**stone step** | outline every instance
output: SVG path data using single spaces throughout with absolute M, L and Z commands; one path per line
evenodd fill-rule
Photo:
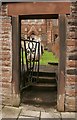
M 27 100 L 22 100 L 22 103 L 29 104 L 30 104 L 34 105 L 32 104 L 36 105 L 34 104 L 39 105 L 41 105 L 44 106 L 42 105 L 49 106 L 47 105 L 51 106 L 55 106 L 57 104 L 56 101 L 47 102 L 38 100 L 33 100 L 35 99 L 31 100 L 33 99 L 25 99 Z
M 56 83 L 56 78 L 54 77 L 49 77 L 45 76 L 47 77 L 41 76 L 39 76 L 38 79 L 39 80 L 37 80 L 37 76 L 36 76 L 31 77 L 35 80 L 39 81 L 37 82 L 40 83 Z
M 32 84 L 32 89 L 38 91 L 42 91 L 40 90 L 45 91 L 56 91 L 57 90 L 57 86 L 54 82 L 53 84 L 47 83 L 37 83 L 33 85 Z
M 47 83 L 43 84 L 45 83 L 42 84 L 38 83 L 33 86 L 40 87 L 55 87 L 57 85 L 53 84 L 45 84 Z
M 22 94 L 25 94 L 22 96 L 24 96 L 22 100 L 23 103 L 30 104 L 36 104 L 39 105 L 37 104 L 44 105 L 56 105 L 57 103 L 56 104 L 57 100 L 57 92 L 56 91 L 50 92 L 52 91 L 43 91 L 39 92 L 41 91 L 36 91 L 32 89 L 33 90 L 31 90 L 27 92 L 26 91 Z
M 40 76 L 49 77 L 56 77 L 56 73 L 54 72 L 39 72 L 38 74 L 39 78 Z M 33 72 L 33 76 L 36 76 L 37 74 L 37 72 Z

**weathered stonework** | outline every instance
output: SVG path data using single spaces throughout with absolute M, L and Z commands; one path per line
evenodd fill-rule
M 51 47 L 52 43 L 51 44 L 52 38 L 52 20 L 50 19 L 41 19 L 44 21 L 38 21 L 38 20 L 34 22 L 36 23 L 31 23 L 34 21 L 28 20 L 30 21 L 26 21 L 22 20 L 21 23 L 21 36 L 24 37 L 25 37 L 25 34 L 27 38 L 29 36 L 30 37 L 32 33 L 33 32 L 37 38 L 37 39 L 40 38 L 41 38 L 41 44 L 45 47 L 43 48 L 47 48 L 50 52 L 51 51 Z M 53 50 L 54 52 L 56 51 L 54 50 Z
M 51 19 L 47 19 L 47 41 L 48 51 L 51 51 L 51 47 L 52 43 L 51 44 L 52 38 L 52 20 Z
M 6 4 L 2 6 L 1 5 L 0 17 L 1 15 L 0 20 L 1 22 L 0 23 L 2 26 L 0 33 L 0 38 L 2 49 L 2 53 L 0 55 L 0 61 L 2 61 L 2 70 L 0 71 L 2 71 L 1 75 L 2 73 L 2 82 L 1 80 L 2 84 L 2 104 L 9 105 L 11 105 L 12 89 L 12 30 L 11 21 L 11 17 L 8 17 L 7 14 L 7 6 Z
M 66 54 L 66 69 L 65 84 L 65 93 L 66 91 L 65 96 L 65 111 L 77 111 L 77 3 L 72 3 L 70 9 L 71 7 L 71 14 L 68 16 L 67 21 L 67 39 L 66 43 L 67 47 Z
M 12 18 L 7 16 L 7 5 L 3 5 L 1 8 L 0 15 L 0 26 L 2 26 L 1 30 L 0 31 L 0 48 L 2 48 L 2 51 L 0 51 L 0 76 L 2 76 L 2 82 L 1 81 L 0 79 L 0 87 L 2 83 L 2 96 L 3 104 L 8 105 L 12 105 L 13 103 L 17 105 L 19 103 L 16 103 L 18 98 L 19 101 L 19 96 L 16 96 L 15 94 L 14 87 L 15 87 L 12 80 L 12 32 L 11 19 Z M 64 103 L 65 107 L 65 111 L 77 111 L 77 103 L 76 105 L 77 99 L 77 47 L 76 49 L 77 43 L 77 3 L 72 3 L 71 8 L 71 16 L 70 14 L 68 18 L 67 16 L 67 33 L 66 48 L 66 64 L 65 69 L 66 67 L 65 80 L 65 99 Z

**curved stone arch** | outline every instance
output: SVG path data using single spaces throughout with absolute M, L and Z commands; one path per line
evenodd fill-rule
M 31 36 L 33 34 L 37 36 L 39 35 L 39 33 L 35 26 L 32 26 L 28 32 L 28 36 Z

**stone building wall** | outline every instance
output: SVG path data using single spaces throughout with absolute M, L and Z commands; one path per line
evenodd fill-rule
M 41 42 L 44 47 L 44 48 L 48 48 L 49 51 L 51 51 L 51 44 L 52 34 L 51 30 L 52 32 L 52 23 L 51 19 L 43 19 L 43 21 L 40 25 L 39 21 L 38 24 L 36 21 L 33 25 L 31 22 L 30 20 L 30 22 L 26 22 L 26 23 L 22 20 L 21 24 L 22 22 L 21 27 L 21 32 L 22 36 L 25 35 L 29 36 L 29 34 L 28 34 L 32 27 L 34 27 L 35 31 L 34 31 L 36 35 L 37 36 L 41 36 Z M 25 30 L 26 27 L 26 32 Z
M 67 34 L 66 49 L 66 69 L 65 84 L 65 93 L 66 91 L 65 96 L 65 110 L 68 111 L 77 111 L 77 1 L 76 3 L 72 3 L 71 8 L 71 12 L 70 16 L 67 17 Z
M 60 53 L 59 55 L 60 51 L 59 40 L 59 39 L 56 41 L 54 41 L 56 42 L 51 45 L 51 49 L 54 55 L 58 58 L 59 58 Z
M 55 27 L 53 24 L 52 29 L 52 36 L 51 49 L 54 55 L 59 58 L 59 54 L 60 52 L 59 49 L 60 51 L 59 40 L 59 36 L 58 38 L 59 34 L 59 25 L 55 25 Z M 56 33 L 58 36 L 55 38 Z
M 0 16 L 0 26 L 2 26 L 0 32 L 0 39 L 2 54 L 0 52 L 0 62 L 2 63 L 0 67 L 2 70 L 0 71 L 1 73 L 2 79 L 0 78 L 2 81 L 2 82 L 0 80 L 0 84 L 2 83 L 2 103 L 8 105 L 12 104 L 11 103 L 12 87 L 12 32 L 11 21 L 11 17 L 8 17 L 7 14 L 7 5 L 3 5 L 2 7 L 1 5 Z
M 51 19 L 47 19 L 47 41 L 48 51 L 51 51 L 52 42 L 51 44 L 52 40 L 52 20 Z
M 27 22 L 29 21 L 24 22 L 26 21 L 22 20 L 21 25 L 21 34 L 25 34 L 24 35 L 26 34 L 28 37 L 29 30 L 30 32 L 32 25 L 35 29 L 37 33 L 38 31 L 38 35 L 46 34 L 46 24 L 44 20 L 42 23 L 37 22 L 38 20 L 34 22 L 36 23 L 32 24 L 31 21 Z M 26 31 L 25 29 L 26 27 Z M 34 20 L 35 20 L 35 19 L 34 18 Z

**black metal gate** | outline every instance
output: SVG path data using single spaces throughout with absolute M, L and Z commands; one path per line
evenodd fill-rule
M 23 89 L 37 82 L 38 80 L 39 71 L 39 67 L 40 53 L 40 42 L 39 42 L 32 40 L 29 39 L 29 40 L 22 39 L 21 42 L 21 84 L 20 82 L 21 86 L 20 85 L 21 89 Z M 36 73 L 36 76 L 34 76 L 35 74 L 33 73 Z

